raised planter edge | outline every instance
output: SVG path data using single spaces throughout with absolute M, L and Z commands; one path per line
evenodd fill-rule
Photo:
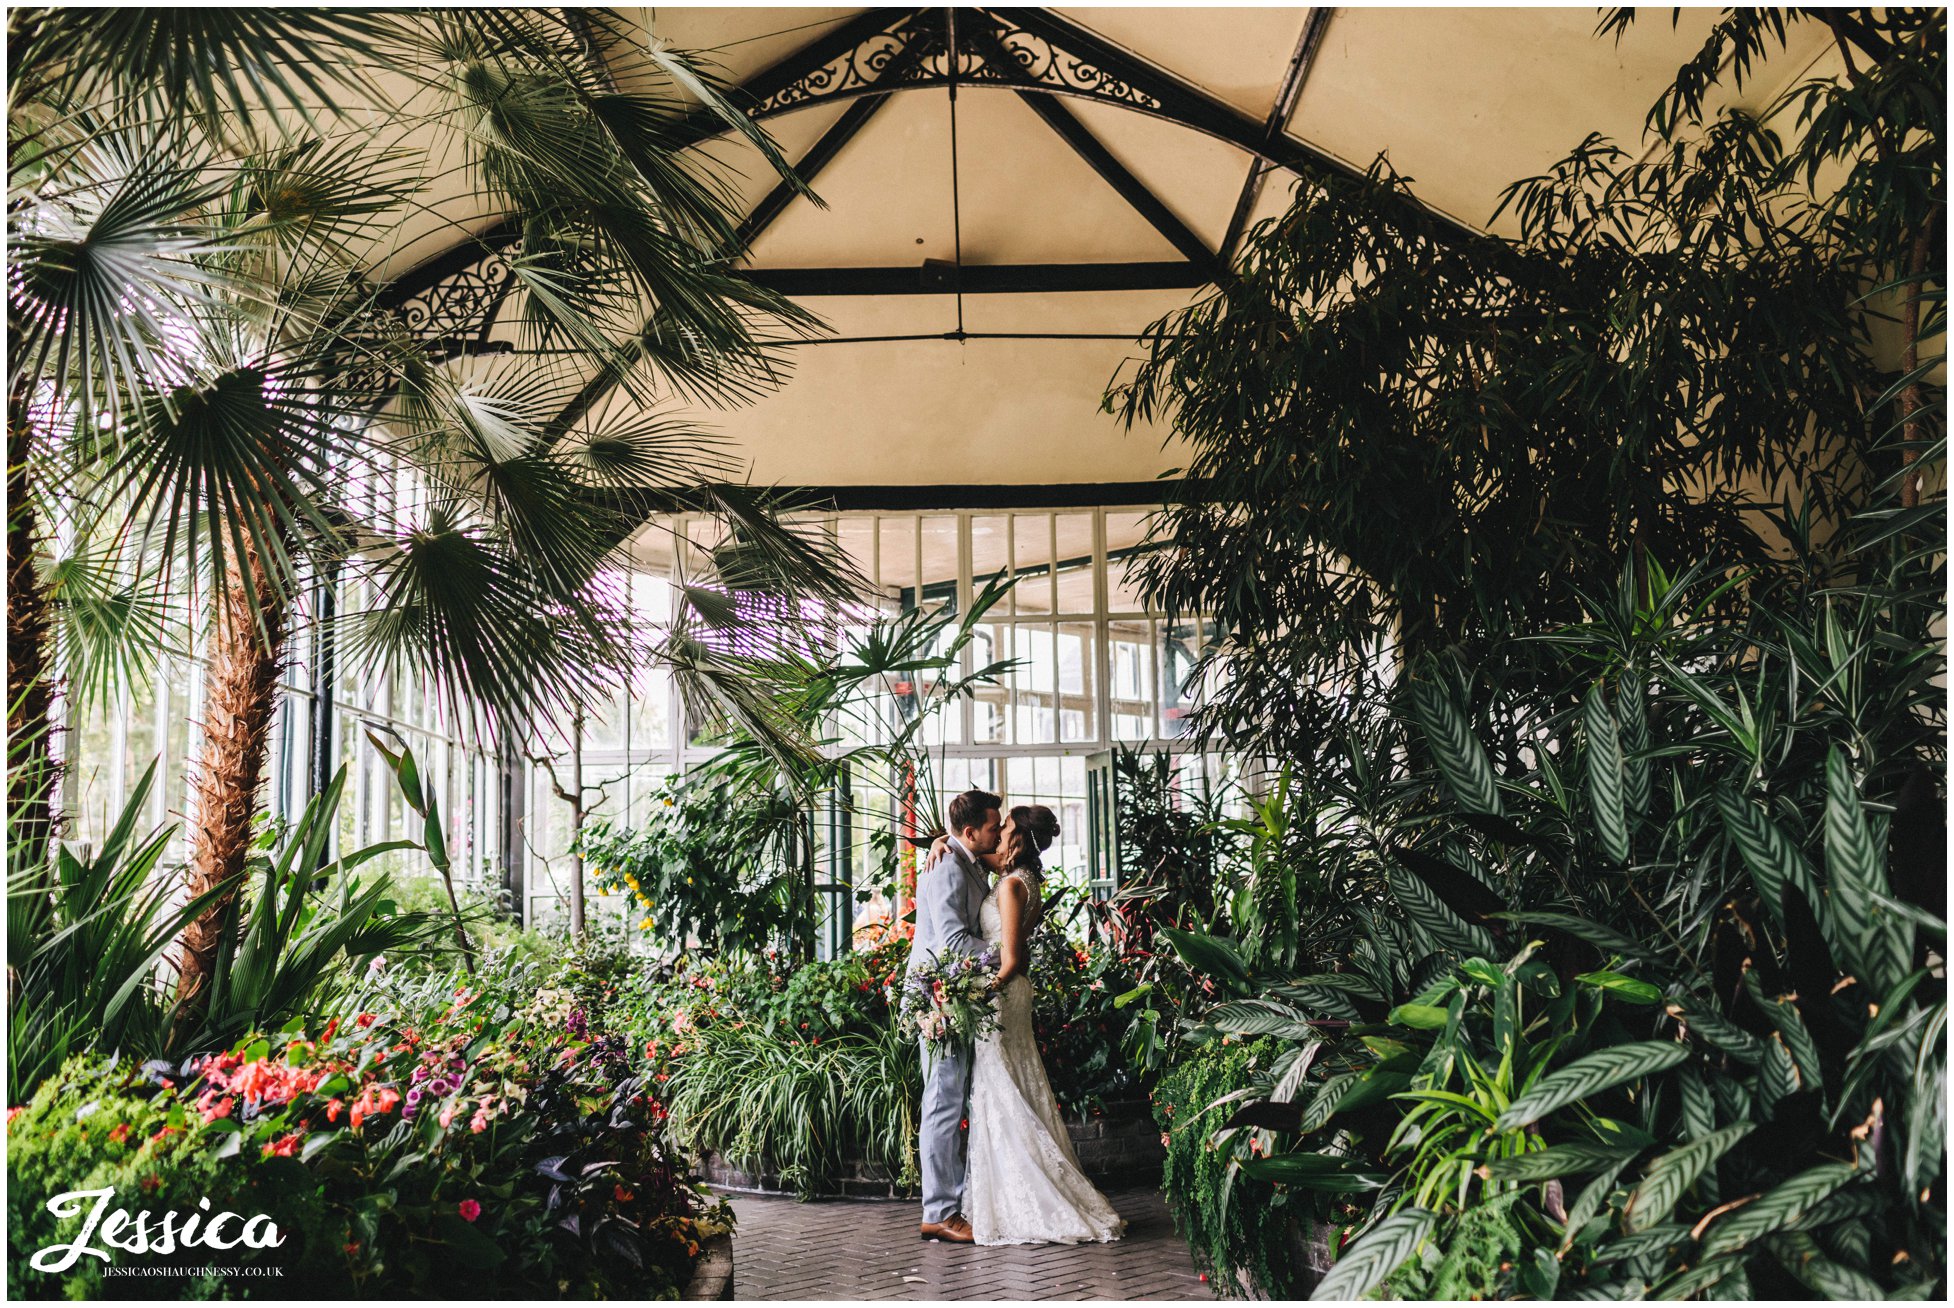
M 690 1279 L 680 1296 L 681 1301 L 729 1301 L 733 1299 L 734 1275 L 733 1235 L 729 1232 L 723 1232 L 706 1238 Z

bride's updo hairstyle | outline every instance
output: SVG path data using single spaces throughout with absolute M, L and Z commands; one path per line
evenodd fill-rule
M 1060 832 L 1058 821 L 1051 808 L 1041 805 L 1022 805 L 1011 808 L 1010 813 L 1014 828 L 1012 846 L 1008 852 L 1010 867 L 1042 873 L 1041 852 L 1049 848 Z

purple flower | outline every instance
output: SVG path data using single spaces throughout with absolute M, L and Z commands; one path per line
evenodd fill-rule
M 447 1079 L 437 1078 L 428 1084 L 427 1089 L 436 1096 L 445 1096 L 451 1093 L 454 1087 Z

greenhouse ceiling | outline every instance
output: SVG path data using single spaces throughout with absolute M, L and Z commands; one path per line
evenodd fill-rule
M 815 192 L 795 195 L 750 144 L 701 128 L 688 153 L 732 190 L 750 240 L 747 273 L 808 307 L 826 329 L 784 350 L 792 375 L 749 406 L 689 416 L 717 431 L 757 483 L 854 490 L 859 503 L 1092 502 L 1156 478 L 1180 462 L 1163 428 L 1126 431 L 1099 403 L 1147 324 L 1201 295 L 1256 224 L 1282 213 L 1299 176 L 1366 170 L 1381 154 L 1448 231 L 1510 230 L 1491 221 L 1505 185 L 1545 168 L 1592 130 L 1637 148 L 1650 101 L 1701 44 L 1714 10 L 1638 22 L 1620 40 L 1598 35 L 1593 11 L 1566 9 L 1240 8 L 860 9 L 680 7 L 618 10 L 591 54 L 622 70 L 635 41 L 691 52 L 735 88 Z M 400 229 L 379 266 L 411 319 L 474 370 L 507 368 L 520 336 L 495 316 L 518 215 L 486 212 L 459 182 L 454 197 Z M 1833 53 L 1813 24 L 1744 95 L 1759 107 Z M 574 399 L 579 407 L 621 403 L 599 380 Z

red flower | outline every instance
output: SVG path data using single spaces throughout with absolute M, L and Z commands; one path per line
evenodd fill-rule
M 620 1183 L 614 1186 L 614 1197 L 618 1203 L 631 1203 L 635 1197 L 634 1192 Z
M 376 1021 L 376 1015 L 369 1012 L 365 1012 L 358 1014 L 355 1020 L 357 1027 L 364 1029 L 371 1026 Z
M 275 1142 L 266 1144 L 262 1151 L 263 1156 L 291 1157 L 297 1153 L 301 1140 L 300 1133 L 293 1132 L 285 1135 Z
M 120 1144 L 126 1141 L 130 1133 L 130 1126 L 127 1122 L 117 1125 L 109 1134 L 109 1140 L 113 1143 Z
M 462 1200 L 458 1207 L 458 1214 L 466 1221 L 472 1223 L 478 1219 L 482 1211 L 481 1204 L 472 1198 Z
M 321 1036 L 321 1041 L 330 1041 L 336 1032 L 340 1019 L 336 1016 L 330 1019 Z
M 337 1122 L 344 1109 L 344 1103 L 342 1098 L 336 1096 L 329 1099 L 325 1107 L 325 1112 L 329 1122 Z

